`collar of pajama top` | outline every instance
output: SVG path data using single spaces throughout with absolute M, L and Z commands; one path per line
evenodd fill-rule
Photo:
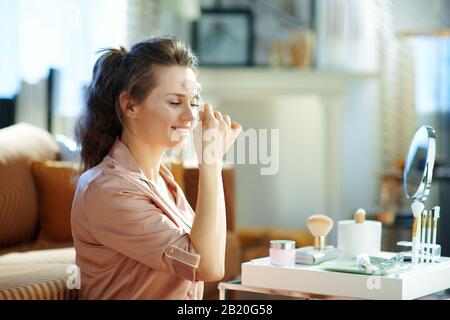
M 116 139 L 106 158 L 111 162 L 107 165 L 112 168 L 116 166 L 126 174 L 138 179 L 142 182 L 146 184 L 149 192 L 153 194 L 153 199 L 161 209 L 166 209 L 165 212 L 174 223 L 189 233 L 192 227 L 192 223 L 188 214 L 180 208 L 180 204 L 187 203 L 182 201 L 184 194 L 178 185 L 173 182 L 174 178 L 171 172 L 162 164 L 161 164 L 159 173 L 165 182 L 171 195 L 175 199 L 175 203 L 169 199 L 164 195 L 164 191 L 156 184 L 145 176 L 143 172 L 139 167 L 134 157 L 126 145 L 120 139 Z

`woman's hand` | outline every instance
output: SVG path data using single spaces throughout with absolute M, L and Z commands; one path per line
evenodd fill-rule
M 236 122 L 232 122 L 230 116 L 224 115 L 218 111 L 214 111 L 210 104 L 206 103 L 204 106 L 204 110 L 199 112 L 199 124 L 194 130 L 194 140 L 197 157 L 200 165 L 203 164 L 215 164 L 220 162 L 224 155 L 233 144 L 235 141 L 241 130 L 241 126 Z

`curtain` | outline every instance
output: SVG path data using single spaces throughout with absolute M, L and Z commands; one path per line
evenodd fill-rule
M 421 121 L 432 126 L 436 130 L 437 138 L 437 155 L 438 161 L 444 160 L 450 164 L 450 62 L 450 34 L 441 36 L 420 36 L 416 37 L 411 41 L 414 49 L 414 64 L 416 75 L 416 89 L 417 109 L 418 115 Z
M 316 26 L 318 35 L 317 62 L 318 68 L 328 69 L 336 69 L 350 71 L 375 72 L 378 67 L 378 63 L 377 59 L 379 6 L 378 1 L 354 0 L 318 0 L 316 3 L 316 12 L 317 18 Z
M 412 40 L 412 44 L 414 49 L 414 56 L 415 68 L 417 75 L 416 85 L 417 89 L 417 109 L 419 113 L 436 112 L 450 112 L 450 33 L 447 37 L 421 36 L 417 37 Z
M 398 40 L 385 44 L 386 51 L 381 53 L 382 57 L 380 72 L 380 87 L 381 139 L 381 147 L 382 169 L 383 173 L 397 173 L 396 163 L 406 157 L 410 142 L 414 134 L 417 124 L 417 118 L 414 80 L 415 78 L 411 45 L 409 41 L 405 40 Z
M 450 2 L 434 1 L 432 5 L 418 1 L 398 1 L 378 0 L 382 5 L 382 19 L 380 23 L 380 68 L 381 102 L 380 109 L 382 121 L 381 131 L 382 135 L 381 146 L 381 152 L 384 172 L 392 170 L 395 162 L 406 157 L 411 140 L 417 127 L 424 124 L 433 126 L 437 132 L 438 153 L 447 154 L 448 147 L 450 103 L 450 37 L 436 37 L 428 35 L 419 35 L 439 31 L 447 26 L 449 20 L 447 12 L 450 7 Z
M 417 122 L 415 91 L 415 78 L 413 52 L 411 42 L 406 38 L 401 38 L 396 35 L 395 24 L 396 17 L 392 9 L 392 2 L 387 0 L 379 0 L 380 10 L 379 56 L 380 90 L 380 115 L 381 123 L 380 128 L 381 138 L 380 142 L 381 172 L 385 174 L 394 173 L 398 172 L 395 166 L 398 161 L 405 158 L 407 154 L 410 142 L 415 131 Z
M 152 36 L 159 34 L 160 0 L 128 0 L 127 3 L 127 46 L 131 46 L 136 43 Z
M 17 105 L 15 113 L 15 122 L 25 122 L 39 127 L 46 130 L 48 127 L 47 113 L 48 107 L 48 79 L 43 79 L 31 84 L 24 82 L 20 82 L 20 92 L 17 98 Z

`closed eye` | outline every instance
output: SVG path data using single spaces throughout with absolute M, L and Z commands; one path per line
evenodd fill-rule
M 177 106 L 182 104 L 183 103 L 174 102 L 170 102 L 171 105 L 177 105 Z M 200 106 L 197 104 L 191 104 L 190 106 L 193 108 L 197 108 Z

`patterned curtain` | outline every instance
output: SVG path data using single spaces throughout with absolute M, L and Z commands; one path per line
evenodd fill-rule
M 46 78 L 32 84 L 23 81 L 20 86 L 20 91 L 17 100 L 17 104 L 15 116 L 16 122 L 25 122 L 34 125 L 43 129 L 47 129 L 48 127 L 47 117 L 48 107 L 48 79 Z
M 191 22 L 200 18 L 200 0 L 127 0 L 128 11 L 127 12 L 127 46 L 130 46 L 149 37 L 156 36 L 166 36 L 173 35 L 184 41 L 189 42 L 191 37 Z
M 377 33 L 378 33 L 377 22 L 379 14 L 379 8 L 377 1 L 345 0 L 318 0 L 316 3 L 316 25 L 318 36 L 317 63 L 319 68 L 330 69 L 335 69 L 360 72 L 374 72 L 377 68 L 376 49 L 378 44 Z
M 413 53 L 411 41 L 406 38 L 400 38 L 395 35 L 393 14 L 390 0 L 377 0 L 380 7 L 380 35 L 379 58 L 380 80 L 380 131 L 381 135 L 380 140 L 381 172 L 386 174 L 395 172 L 395 166 L 396 162 L 406 157 L 409 145 L 416 128 L 417 122 L 417 116 L 415 104 L 414 71 L 414 66 Z
M 380 23 L 380 45 L 379 49 L 380 67 L 381 102 L 380 106 L 381 118 L 381 145 L 382 167 L 385 174 L 393 170 L 395 162 L 405 158 L 412 138 L 417 127 L 423 124 L 431 125 L 440 131 L 447 130 L 436 118 L 441 118 L 437 113 L 448 111 L 449 77 L 448 67 L 450 59 L 449 41 L 444 38 L 437 38 L 432 35 L 446 29 L 450 24 L 448 12 L 450 5 L 449 1 L 436 0 L 431 3 L 415 0 L 377 0 L 382 12 Z
M 136 43 L 145 39 L 159 34 L 160 0 L 128 0 L 127 3 L 127 46 L 129 47 Z

